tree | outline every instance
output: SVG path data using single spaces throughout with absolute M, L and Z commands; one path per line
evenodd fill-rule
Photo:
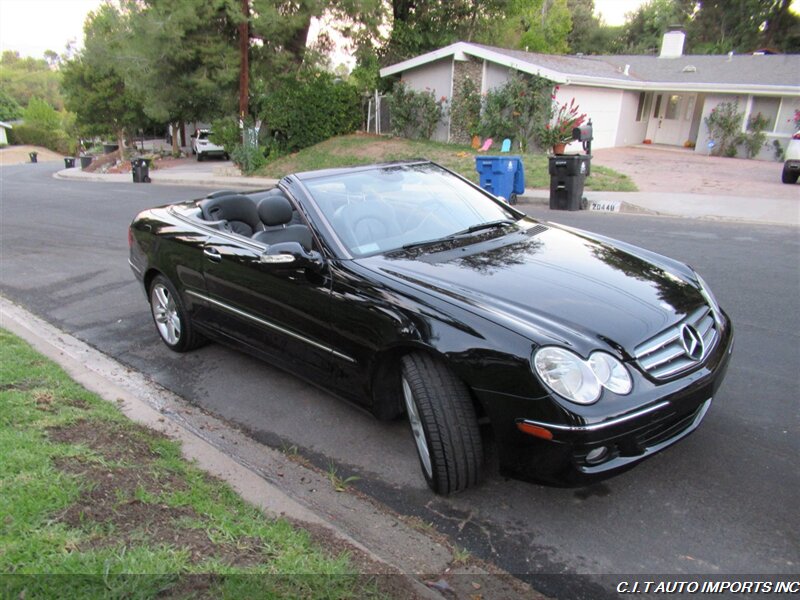
M 0 87 L 0 121 L 9 121 L 19 119 L 22 115 L 22 109 L 18 103 L 6 92 Z
M 23 112 L 23 119 L 26 125 L 49 131 L 54 131 L 59 129 L 61 125 L 61 118 L 56 110 L 45 101 L 37 98 L 32 98 Z
M 561 54 L 569 51 L 568 36 L 572 28 L 572 19 L 566 0 L 513 0 L 510 9 L 512 20 L 516 19 L 521 32 L 516 45 L 520 48 L 533 52 L 556 54 Z
M 659 52 L 664 33 L 672 26 L 686 27 L 694 5 L 693 0 L 652 0 L 642 5 L 634 12 L 626 15 L 626 23 L 623 29 L 621 50 L 626 53 L 635 54 L 655 54 Z
M 391 15 L 386 19 L 391 25 L 391 32 L 387 41 L 379 50 L 382 64 L 391 64 L 441 47 L 457 41 L 490 41 L 485 39 L 495 24 L 505 16 L 512 0 L 392 0 L 391 5 Z
M 46 60 L 28 57 L 22 58 L 17 51 L 5 50 L 0 57 L 0 88 L 15 100 L 21 106 L 25 107 L 33 96 L 42 99 L 57 109 L 63 108 L 64 104 L 60 91 L 60 77 L 58 72 L 51 69 Z
M 142 98 L 144 112 L 153 120 L 176 124 L 188 121 L 208 121 L 225 114 L 235 114 L 239 72 L 239 58 L 237 40 L 237 25 L 244 17 L 239 0 L 220 0 L 212 3 L 202 0 L 145 0 L 131 19 L 131 33 L 125 50 L 128 57 L 125 79 Z M 173 147 L 177 151 L 178 136 L 174 136 Z
M 786 52 L 800 52 L 800 17 L 790 12 L 791 0 L 741 0 L 734 2 L 719 0 L 702 0 L 688 27 L 688 39 L 693 52 L 702 53 L 750 52 L 766 47 Z
M 571 15 L 572 27 L 567 39 L 571 53 L 581 53 L 586 55 L 597 54 L 612 54 L 619 50 L 618 40 L 623 27 L 614 27 L 606 25 L 594 13 L 595 9 L 594 0 L 566 0 Z
M 132 88 L 125 80 L 125 48 L 131 29 L 131 13 L 119 10 L 110 4 L 104 4 L 88 16 L 84 26 L 85 47 L 78 55 L 64 63 L 62 84 L 68 108 L 76 114 L 76 125 L 87 135 L 103 135 L 114 134 L 121 150 L 124 146 L 125 131 L 134 132 L 137 128 L 146 126 L 149 122 L 144 113 L 142 95 Z

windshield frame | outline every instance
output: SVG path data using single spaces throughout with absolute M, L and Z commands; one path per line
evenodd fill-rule
M 397 167 L 423 165 L 432 165 L 441 170 L 444 174 L 451 175 L 469 186 L 473 190 L 494 203 L 503 210 L 511 214 L 514 221 L 518 221 L 526 217 L 525 213 L 504 201 L 499 199 L 462 175 L 431 160 L 419 159 L 414 160 L 386 162 L 341 169 L 331 169 L 299 173 L 289 176 L 301 190 L 305 201 L 312 209 L 322 235 L 335 243 L 329 244 L 331 251 L 340 259 L 349 260 L 365 258 L 372 256 L 393 253 L 403 251 L 402 247 L 393 248 L 355 255 L 350 250 L 348 246 L 342 239 L 321 208 L 306 183 L 321 178 L 334 178 L 338 175 L 344 176 L 360 172 L 391 167 Z M 451 239 L 464 240 L 463 234 Z M 448 238 L 443 236 L 442 241 L 446 242 Z

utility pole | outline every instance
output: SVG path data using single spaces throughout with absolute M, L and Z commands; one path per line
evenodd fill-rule
M 240 58 L 239 103 L 239 115 L 242 120 L 249 114 L 249 36 L 250 0 L 241 0 L 241 5 L 244 18 L 238 28 L 239 32 Z

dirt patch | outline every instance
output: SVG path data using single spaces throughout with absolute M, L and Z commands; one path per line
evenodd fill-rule
M 203 520 L 192 507 L 181 506 L 177 507 L 151 500 L 162 495 L 164 491 L 180 491 L 188 489 L 185 481 L 180 477 L 162 469 L 148 468 L 158 455 L 152 451 L 146 440 L 138 439 L 135 433 L 124 431 L 113 424 L 83 420 L 71 425 L 50 429 L 47 434 L 54 442 L 87 445 L 108 461 L 123 461 L 134 466 L 111 466 L 101 463 L 87 462 L 77 458 L 58 458 L 53 465 L 59 470 L 79 477 L 83 485 L 83 489 L 77 501 L 55 516 L 57 520 L 77 529 L 98 525 L 113 528 L 113 536 L 97 535 L 79 543 L 78 550 L 85 551 L 112 546 L 143 543 L 149 546 L 167 545 L 187 551 L 190 562 L 197 563 L 213 557 L 228 565 L 244 567 L 258 564 L 268 558 L 259 540 L 255 538 L 238 538 L 235 545 L 214 542 L 204 528 L 189 527 L 185 522 Z
M 13 165 L 17 164 L 30 163 L 29 153 L 34 151 L 38 153 L 37 162 L 47 162 L 63 160 L 64 156 L 45 148 L 31 145 L 16 145 L 0 149 L 0 165 Z
M 81 445 L 85 445 L 102 455 L 106 460 L 116 462 L 126 462 L 136 465 L 145 465 L 158 458 L 158 454 L 152 451 L 150 444 L 135 433 L 124 430 L 116 425 L 100 421 L 80 420 L 70 425 L 48 429 L 49 438 L 54 442 Z
M 7 391 L 29 391 L 36 388 L 46 386 L 47 382 L 40 379 L 21 379 L 23 380 L 16 381 L 12 383 L 0 385 L 0 392 Z

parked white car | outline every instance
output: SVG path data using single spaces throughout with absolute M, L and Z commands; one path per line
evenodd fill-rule
M 191 145 L 192 153 L 197 155 L 197 160 L 202 161 L 208 156 L 222 156 L 226 161 L 230 158 L 224 147 L 214 144 L 209 138 L 211 132 L 207 129 L 198 129 L 195 134 L 191 139 Z
M 800 175 L 800 132 L 797 132 L 789 142 L 785 155 L 785 160 L 782 175 L 782 183 L 793 184 L 797 182 Z

